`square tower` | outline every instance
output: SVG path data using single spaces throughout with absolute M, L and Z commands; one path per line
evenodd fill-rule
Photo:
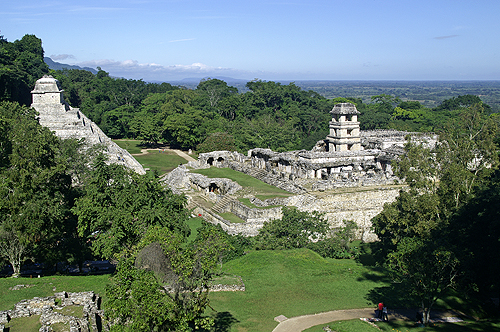
M 64 104 L 63 91 L 60 87 L 59 81 L 55 79 L 49 75 L 44 75 L 41 79 L 37 80 L 35 86 L 35 90 L 31 91 L 32 95 L 32 100 L 33 104 Z
M 330 132 L 326 139 L 328 142 L 328 150 L 332 152 L 335 151 L 357 151 L 361 150 L 360 130 L 357 116 L 360 114 L 353 103 L 340 103 L 335 105 L 331 112 L 332 116 L 332 120 L 329 124 Z

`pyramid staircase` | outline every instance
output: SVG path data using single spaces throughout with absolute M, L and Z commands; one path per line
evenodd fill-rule
M 226 212 L 226 208 L 234 199 L 235 198 L 229 195 L 225 195 L 211 208 L 213 212 L 219 214 L 225 212 Z
M 266 178 L 269 178 L 269 174 L 265 171 L 261 169 L 257 168 L 250 167 L 249 166 L 247 175 L 249 175 L 260 180 L 264 182 L 266 182 Z

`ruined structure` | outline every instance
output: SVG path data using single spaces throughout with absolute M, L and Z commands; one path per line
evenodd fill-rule
M 69 293 L 63 291 L 56 293 L 52 296 L 41 298 L 37 297 L 17 303 L 13 309 L 5 311 L 0 311 L 0 331 L 9 330 L 4 327 L 12 319 L 23 317 L 40 316 L 40 322 L 42 326 L 38 331 L 53 331 L 52 325 L 66 325 L 70 331 L 79 331 L 83 332 L 100 331 L 104 330 L 109 331 L 107 327 L 102 325 L 103 312 L 100 307 L 101 299 L 99 295 L 93 292 Z M 76 317 L 68 315 L 62 313 L 65 307 L 76 307 L 74 306 L 82 307 L 82 317 Z
M 109 162 L 114 163 L 121 164 L 131 169 L 140 174 L 146 174 L 142 165 L 135 160 L 130 153 L 121 148 L 108 137 L 104 133 L 97 125 L 90 120 L 77 108 L 70 107 L 63 97 L 63 91 L 60 87 L 59 82 L 51 76 L 47 75 L 37 81 L 32 92 L 32 106 L 39 114 L 39 121 L 41 125 L 47 127 L 59 137 L 65 139 L 69 138 L 84 139 L 86 144 L 91 145 L 101 144 L 104 148 L 104 152 L 107 154 Z
M 239 188 L 232 186 L 233 190 L 229 192 L 227 183 L 223 183 L 220 179 L 208 179 L 198 174 L 190 173 L 185 166 L 181 166 L 166 176 L 166 182 L 174 191 L 186 193 L 189 197 L 202 192 L 205 200 L 214 204 L 210 209 L 190 199 L 190 206 L 196 214 L 213 223 L 220 224 L 229 234 L 257 235 L 264 222 L 281 217 L 281 207 L 268 207 L 273 206 L 294 206 L 303 211 L 320 211 L 325 213 L 332 228 L 341 227 L 346 220 L 355 221 L 359 228 L 359 238 L 365 241 L 373 241 L 377 238 L 371 230 L 371 219 L 382 211 L 384 204 L 395 200 L 402 186 L 392 171 L 391 161 L 403 153 L 407 135 L 411 136 L 413 140 L 432 145 L 438 138 L 433 134 L 412 133 L 388 130 L 360 131 L 356 107 L 350 103 L 336 104 L 331 112 L 332 116 L 329 135 L 310 151 L 302 150 L 279 153 L 268 149 L 257 148 L 248 151 L 247 155 L 236 152 L 218 151 L 200 154 L 197 162 L 189 162 L 188 166 L 195 169 L 212 167 L 229 168 L 242 172 L 294 194 L 290 197 L 273 199 L 262 201 L 251 195 L 245 195 L 256 208 L 250 208 L 236 198 Z M 219 216 L 224 212 L 230 212 L 242 219 L 245 223 L 232 223 Z
M 359 113 L 356 108 L 352 103 L 341 103 L 336 105 L 335 105 L 331 112 L 332 116 L 332 120 L 329 125 L 330 133 L 325 140 L 328 142 L 328 151 L 358 151 L 361 149 L 360 138 L 360 131 L 359 122 L 356 120 Z

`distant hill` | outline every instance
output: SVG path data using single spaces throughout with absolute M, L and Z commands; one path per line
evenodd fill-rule
M 88 67 L 81 67 L 74 65 L 65 64 L 53 61 L 50 57 L 44 57 L 44 62 L 48 65 L 50 69 L 57 70 L 61 70 L 65 68 L 68 69 L 73 69 L 86 70 L 92 72 L 93 74 L 97 74 L 98 70 Z

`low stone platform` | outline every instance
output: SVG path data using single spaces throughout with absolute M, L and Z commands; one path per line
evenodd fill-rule
M 28 317 L 36 315 L 40 315 L 40 322 L 42 326 L 38 331 L 45 332 L 53 331 L 52 326 L 54 324 L 61 323 L 69 326 L 69 331 L 76 332 L 107 331 L 102 322 L 103 312 L 100 308 L 101 299 L 99 295 L 92 292 L 68 293 L 63 291 L 54 293 L 54 296 L 44 297 L 38 297 L 28 300 L 23 300 L 16 304 L 14 309 L 0 312 L 0 331 L 4 331 L 7 323 L 12 319 L 23 317 Z M 82 306 L 82 318 L 63 314 L 57 311 L 69 306 Z

